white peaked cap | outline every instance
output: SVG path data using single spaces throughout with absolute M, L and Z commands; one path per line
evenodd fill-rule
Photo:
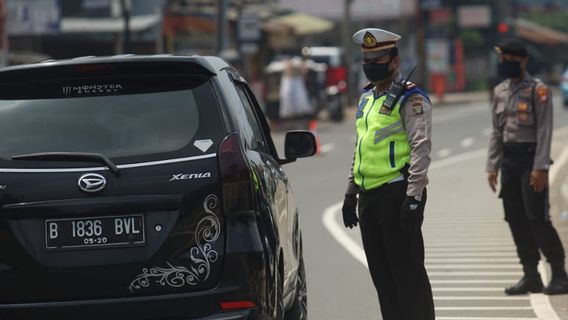
M 353 41 L 357 44 L 361 46 L 361 50 L 363 54 L 363 58 L 371 59 L 380 57 L 389 53 L 391 49 L 396 47 L 396 41 L 400 40 L 401 36 L 385 30 L 376 28 L 365 28 L 356 32 L 353 36 Z

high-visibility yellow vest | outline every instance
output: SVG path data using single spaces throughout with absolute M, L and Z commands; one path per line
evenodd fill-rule
M 355 161 L 353 169 L 354 181 L 362 190 L 370 190 L 378 187 L 401 175 L 401 169 L 410 161 L 410 146 L 401 121 L 400 110 L 401 104 L 405 99 L 401 98 L 390 111 L 382 106 L 386 98 L 386 94 L 375 99 L 373 92 L 370 91 L 362 95 L 356 117 L 357 140 Z

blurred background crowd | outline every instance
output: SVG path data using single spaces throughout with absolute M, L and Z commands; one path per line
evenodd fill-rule
M 90 55 L 138 54 L 219 55 L 234 64 L 252 85 L 268 117 L 275 120 L 281 117 L 308 117 L 324 109 L 331 120 L 342 121 L 344 106 L 355 103 L 365 79 L 359 64 L 359 49 L 350 41 L 353 32 L 364 27 L 377 27 L 387 29 L 402 35 L 399 51 L 402 59 L 401 70 L 404 77 L 415 65 L 419 66 L 412 79 L 440 98 L 450 92 L 487 91 L 499 81 L 496 70 L 497 60 L 493 47 L 500 38 L 515 36 L 529 44 L 531 57 L 530 72 L 551 84 L 563 86 L 568 96 L 568 75 L 565 71 L 568 60 L 568 0 L 0 0 L 0 62 L 2 66 Z M 288 103 L 290 94 L 295 100 Z M 303 83 L 291 79 L 303 79 Z

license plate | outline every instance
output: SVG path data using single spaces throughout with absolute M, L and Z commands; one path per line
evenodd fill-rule
M 139 246 L 145 244 L 144 225 L 144 218 L 142 214 L 137 215 L 113 216 L 79 218 L 51 219 L 45 221 L 46 248 L 50 250 L 65 249 L 76 249 L 108 247 L 122 247 Z

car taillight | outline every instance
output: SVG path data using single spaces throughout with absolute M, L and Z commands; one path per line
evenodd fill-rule
M 218 154 L 219 156 L 219 165 L 221 176 L 222 192 L 224 207 L 226 213 L 247 211 L 254 210 L 253 192 L 253 188 L 251 176 L 251 172 L 242 150 L 239 137 L 237 133 L 232 133 L 227 136 L 220 145 Z
M 254 302 L 250 301 L 231 301 L 227 302 L 220 302 L 221 309 L 224 311 L 236 310 L 245 309 L 256 308 L 256 304 Z

